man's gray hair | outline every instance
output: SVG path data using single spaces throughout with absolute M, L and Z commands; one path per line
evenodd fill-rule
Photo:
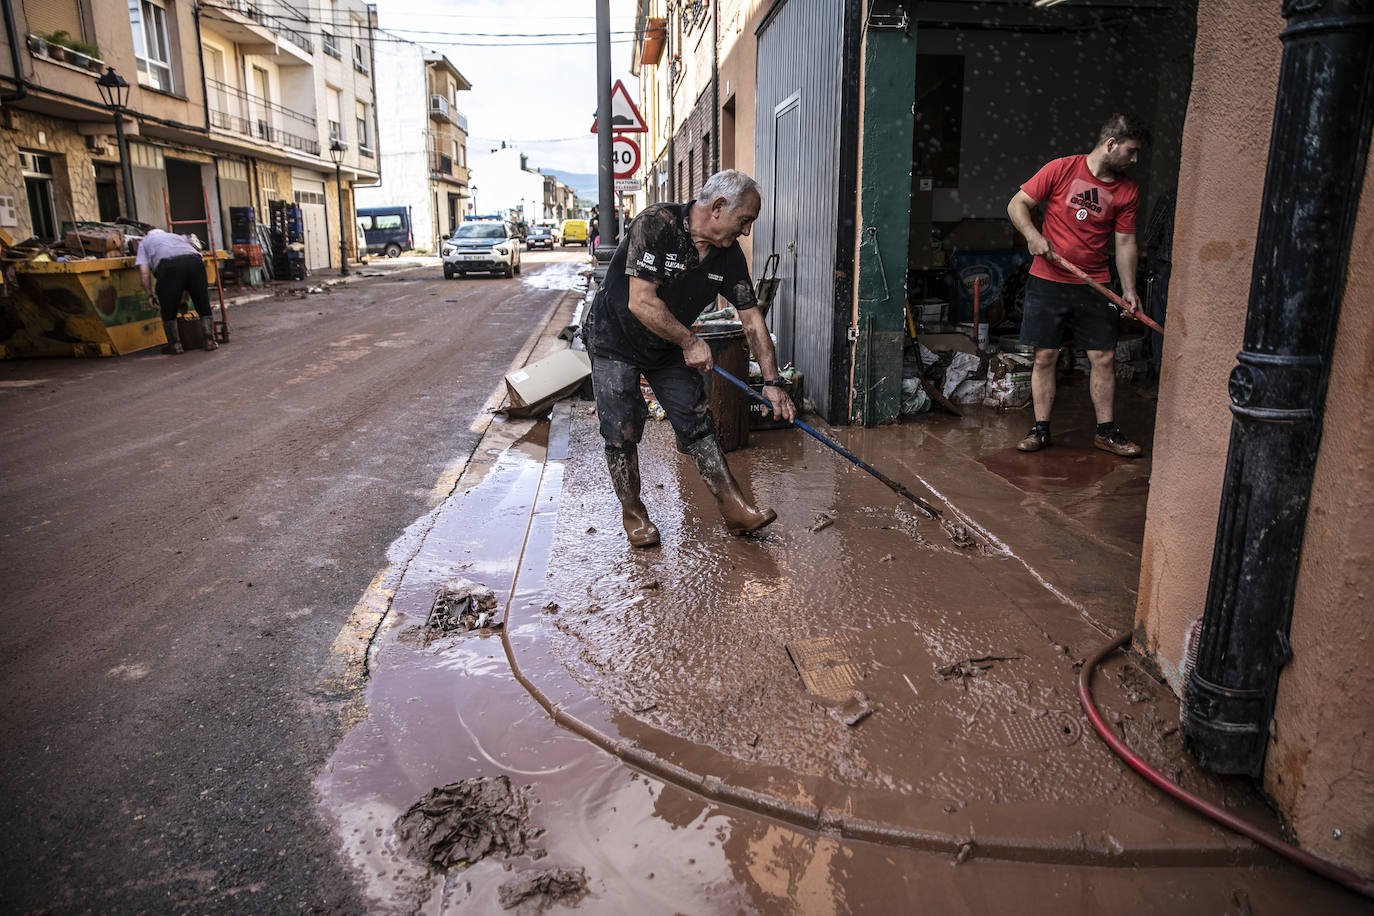
M 746 193 L 752 191 L 761 195 L 756 181 L 740 170 L 727 169 L 716 173 L 709 178 L 703 186 L 699 198 L 703 202 L 709 206 L 716 198 L 725 198 L 728 210 L 734 210 L 740 203 Z

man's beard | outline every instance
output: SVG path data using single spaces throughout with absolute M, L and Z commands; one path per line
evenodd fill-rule
M 1129 158 L 1125 156 L 1118 157 L 1115 155 L 1110 154 L 1104 158 L 1104 163 L 1110 171 L 1117 175 L 1124 175 L 1131 164 Z

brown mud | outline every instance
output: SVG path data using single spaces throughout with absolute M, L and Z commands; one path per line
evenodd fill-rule
M 895 478 L 925 484 L 989 549 L 963 551 L 879 483 L 799 435 L 760 433 L 730 463 L 747 495 L 778 510 L 779 520 L 760 536 L 730 538 L 691 461 L 677 454 L 665 424 L 652 424 L 641 451 L 645 499 L 664 546 L 640 552 L 624 542 L 591 408 L 578 403 L 533 435 L 469 470 L 406 570 L 377 643 L 368 717 L 347 737 L 316 786 L 377 912 L 496 911 L 508 882 L 552 867 L 585 870 L 585 912 L 609 913 L 1096 912 L 1240 913 L 1249 905 L 1357 911 L 1345 894 L 1179 808 L 1122 766 L 1089 730 L 1073 695 L 1080 660 L 1129 623 L 1136 557 L 1118 538 L 988 471 L 972 441 L 993 438 L 1002 417 L 973 416 L 944 428 L 836 431 L 837 439 Z M 407 856 L 390 824 L 434 786 L 501 774 L 533 789 L 527 821 L 548 858 L 526 853 L 436 873 Z M 1183 784 L 1272 827 L 1272 819 L 1245 786 L 1198 773 L 1177 743 L 1177 705 L 1146 674 L 1118 657 L 1096 678 L 1100 704 L 1129 742 Z M 439 586 L 459 572 L 494 590 L 506 611 L 504 631 L 457 635 L 418 648 L 398 642 L 398 633 L 424 620 Z M 1085 487 L 1128 488 L 1148 466 L 1111 471 Z M 789 649 L 810 645 L 814 664 L 809 686 Z
M 502 884 L 498 890 L 498 899 L 503 909 L 514 909 L 518 916 L 537 916 L 558 903 L 575 907 L 586 895 L 587 878 L 583 868 L 551 868 Z
M 433 789 L 404 812 L 393 825 L 399 845 L 414 858 L 440 869 L 468 866 L 498 852 L 506 857 L 523 855 L 540 830 L 528 826 L 528 790 L 512 786 L 509 776 L 469 778 Z

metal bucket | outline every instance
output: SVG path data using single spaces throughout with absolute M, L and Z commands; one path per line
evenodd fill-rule
M 742 392 L 712 372 L 705 374 L 710 409 L 715 422 L 717 437 L 722 449 L 728 452 L 748 445 L 749 423 L 749 398 Z M 747 378 L 749 370 L 749 353 L 746 337 L 739 322 L 703 322 L 694 327 L 695 333 L 709 344 L 714 363 L 738 378 Z

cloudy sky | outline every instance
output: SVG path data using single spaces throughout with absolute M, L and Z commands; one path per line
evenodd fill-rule
M 504 139 L 528 153 L 532 167 L 582 173 L 596 172 L 596 141 L 589 131 L 596 109 L 595 3 L 588 0 L 417 0 L 376 0 L 380 27 L 444 53 L 474 86 L 472 91 L 460 94 L 459 106 L 469 120 L 469 157 L 481 156 Z M 635 79 L 629 69 L 636 0 L 611 0 L 612 79 L 623 79 L 633 98 L 637 95 Z

